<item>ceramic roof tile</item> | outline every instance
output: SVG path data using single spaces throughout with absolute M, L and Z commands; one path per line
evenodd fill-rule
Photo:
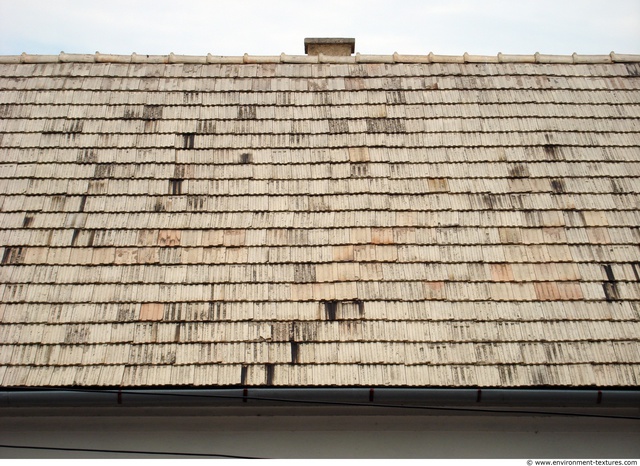
M 507 55 L 480 68 L 464 63 L 394 63 L 364 68 L 357 64 L 251 64 L 181 63 L 168 67 L 136 55 L 136 65 L 89 63 L 0 64 L 0 130 L 1 282 L 0 334 L 11 365 L 2 370 L 2 385 L 232 385 L 292 385 L 371 384 L 451 386 L 626 385 L 637 383 L 637 366 L 638 238 L 638 89 L 621 60 L 638 60 L 613 54 L 601 57 L 531 57 L 531 63 L 514 63 Z

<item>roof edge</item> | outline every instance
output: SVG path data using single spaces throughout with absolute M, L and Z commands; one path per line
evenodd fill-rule
M 260 56 L 245 54 L 241 56 L 215 56 L 211 54 L 204 56 L 178 55 L 171 53 L 167 55 L 147 55 L 141 54 L 121 55 L 94 53 L 96 54 L 70 54 L 62 52 L 57 55 L 35 55 L 24 53 L 20 55 L 0 55 L 0 64 L 82 63 L 189 64 L 238 64 L 297 63 L 306 64 L 329 63 L 349 64 L 364 63 L 382 63 L 386 64 L 401 63 L 525 63 L 552 64 L 594 64 L 635 63 L 640 62 L 640 54 L 620 54 L 613 52 L 607 55 L 552 55 L 536 53 L 531 55 L 515 55 L 499 53 L 495 56 L 464 54 L 460 56 L 452 55 L 438 55 L 431 53 L 424 55 L 403 55 L 396 52 L 391 55 L 365 55 L 358 53 L 352 56 L 333 56 L 321 54 L 317 56 L 280 54 L 273 56 Z
M 22 407 L 125 406 L 137 407 L 152 406 L 244 406 L 248 404 L 267 405 L 334 405 L 400 407 L 407 405 L 417 407 L 481 405 L 508 406 L 636 407 L 640 404 L 640 390 L 592 389 L 452 388 L 391 388 L 387 387 L 299 388 L 150 388 L 82 389 L 76 388 L 44 389 L 40 388 L 4 390 L 0 391 L 0 408 Z

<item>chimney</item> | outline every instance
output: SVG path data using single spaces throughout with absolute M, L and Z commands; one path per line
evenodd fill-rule
M 305 38 L 304 42 L 306 55 L 315 56 L 320 54 L 332 56 L 349 56 L 355 52 L 355 38 Z

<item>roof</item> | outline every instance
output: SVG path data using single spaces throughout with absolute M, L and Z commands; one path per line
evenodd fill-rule
M 613 52 L 607 55 L 583 55 L 575 53 L 571 55 L 553 55 L 537 53 L 529 55 L 498 54 L 494 56 L 464 54 L 460 56 L 432 54 L 432 52 L 426 55 L 408 55 L 395 53 L 390 55 L 364 55 L 359 53 L 349 56 L 338 56 L 321 54 L 315 55 L 290 55 L 284 53 L 272 56 L 258 56 L 246 54 L 239 56 L 215 56 L 211 54 L 203 56 L 177 55 L 173 53 L 166 55 L 147 55 L 134 53 L 127 55 L 102 54 L 98 52 L 94 54 L 70 54 L 62 52 L 58 55 L 32 55 L 24 53 L 16 56 L 0 56 L 0 63 L 5 64 L 77 63 L 110 63 L 133 64 L 268 64 L 272 63 L 287 64 L 400 64 L 418 64 L 441 63 L 452 64 L 479 63 L 483 64 L 498 63 L 576 64 L 589 64 L 636 63 L 640 62 L 640 54 L 620 54 Z M 355 39 L 332 39 L 331 42 L 346 43 Z M 324 39 L 305 39 L 323 44 Z
M 604 56 L 548 56 L 444 57 L 435 55 L 220 57 L 77 55 L 0 57 L 0 382 L 3 387 L 114 386 L 294 386 L 529 387 L 638 386 L 640 379 L 640 56 L 611 54 Z

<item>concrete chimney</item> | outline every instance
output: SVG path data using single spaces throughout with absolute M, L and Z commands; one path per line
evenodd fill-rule
M 305 38 L 304 42 L 306 54 L 312 56 L 322 54 L 332 56 L 349 56 L 355 52 L 355 38 Z

